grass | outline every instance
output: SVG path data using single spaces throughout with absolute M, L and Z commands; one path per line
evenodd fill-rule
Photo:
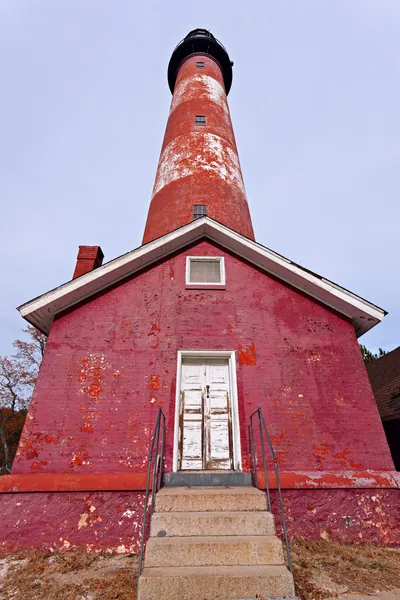
M 132 555 L 112 555 L 104 553 L 88 553 L 84 551 L 72 551 L 63 553 L 51 554 L 38 551 L 27 551 L 7 557 L 8 569 L 0 587 L 0 600 L 32 600 L 36 599 L 47 600 L 136 600 L 137 570 L 137 557 Z
M 0 600 L 136 600 L 137 568 L 138 563 L 136 555 L 124 555 L 78 551 L 70 551 L 62 553 L 49 553 L 37 551 L 26 551 L 15 555 L 0 556 L 0 572 L 2 567 L 1 560 L 7 562 L 7 571 L 0 583 Z M 322 600 L 334 597 L 339 593 L 360 594 L 373 594 L 377 591 L 392 591 L 400 588 L 400 548 L 383 547 L 372 544 L 350 545 L 321 541 L 298 540 L 291 543 L 296 589 L 297 595 L 303 600 Z
M 320 541 L 297 540 L 291 543 L 292 555 L 297 595 L 304 600 L 319 600 L 337 595 L 337 593 L 362 594 L 370 595 L 380 591 L 392 591 L 400 588 L 400 548 L 385 547 L 372 544 L 351 545 Z

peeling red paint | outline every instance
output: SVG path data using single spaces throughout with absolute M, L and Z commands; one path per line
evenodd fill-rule
M 238 356 L 240 365 L 256 365 L 256 355 L 255 346 L 253 342 L 247 347 L 242 346 L 239 342 L 239 349 Z
M 344 404 L 344 400 L 337 394 L 336 394 L 333 399 L 334 403 L 339 406 L 343 405 Z
M 30 460 L 34 458 L 36 458 L 39 456 L 38 451 L 36 448 L 32 448 L 32 449 L 26 451 L 26 457 L 29 461 Z
M 160 386 L 159 381 L 159 379 L 157 375 L 150 375 L 149 382 L 148 386 L 150 390 L 158 390 Z
M 148 334 L 149 336 L 154 335 L 159 332 L 160 332 L 160 330 L 157 324 L 153 323 L 151 327 L 150 333 Z
M 323 489 L 348 488 L 387 488 L 400 489 L 400 473 L 395 471 L 385 472 L 378 472 L 358 470 L 350 471 L 326 471 L 322 472 L 314 471 L 280 471 L 280 481 L 282 489 L 314 489 L 319 488 Z M 265 489 L 265 479 L 263 471 L 257 472 L 257 479 L 258 487 Z M 277 486 L 275 475 L 271 472 L 268 477 L 269 487 L 276 490 Z
M 283 497 L 288 534 L 291 539 L 301 538 L 333 541 L 345 543 L 359 543 L 372 542 L 387 545 L 400 545 L 400 529 L 392 525 L 400 521 L 400 490 L 394 490 L 359 489 L 313 490 L 308 490 L 286 490 Z M 271 491 L 272 510 L 276 517 L 277 533 L 282 534 L 278 495 L 276 491 Z
M 0 478 L 0 494 L 15 492 L 24 493 L 28 492 L 99 491 L 125 490 L 138 491 L 146 491 L 146 472 L 132 474 L 128 473 L 67 473 L 63 474 L 47 473 L 16 475 L 5 475 Z M 308 471 L 304 472 L 290 472 L 281 470 L 280 475 L 281 489 L 345 489 L 349 488 L 368 489 L 389 489 L 400 490 L 400 472 L 349 471 L 325 472 Z M 251 455 L 243 452 L 242 460 L 244 470 L 251 470 L 252 460 Z M 271 471 L 269 478 L 269 489 L 276 489 L 277 485 L 274 475 Z M 258 475 L 258 487 L 265 489 L 264 473 L 260 471 Z
M 85 491 L 6 493 L 0 494 L 0 508 L 3 520 L 0 537 L 0 552 L 14 552 L 28 547 L 44 549 L 50 552 L 79 548 L 89 551 L 110 550 L 121 552 L 138 552 L 143 514 L 144 492 L 119 491 L 117 486 L 114 491 L 95 491 L 89 494 Z M 287 525 L 290 538 L 325 539 L 349 543 L 362 543 L 368 541 L 385 544 L 400 544 L 400 530 L 392 525 L 400 520 L 399 489 L 309 489 L 305 490 L 285 489 L 283 495 Z M 277 531 L 281 535 L 280 512 L 276 490 L 271 490 L 272 511 L 276 517 Z M 60 519 L 60 514 L 68 515 L 67 519 Z M 30 478 L 41 477 L 40 473 Z
M 90 464 L 88 460 L 88 452 L 86 451 L 80 451 L 82 452 L 75 453 L 71 459 L 68 463 L 69 468 L 73 468 L 76 466 L 80 466 L 88 464 Z
M 103 377 L 102 372 L 104 368 L 104 357 L 94 353 L 86 356 L 80 360 L 79 380 L 81 383 L 86 382 L 89 384 L 81 387 L 81 393 L 85 394 L 92 399 L 96 399 L 100 396 L 102 389 L 102 381 Z
M 137 553 L 139 549 L 141 528 L 143 516 L 144 492 L 113 491 L 111 492 L 94 492 L 89 494 L 85 492 L 35 493 L 20 494 L 16 493 L 4 494 L 0 495 L 0 508 L 3 520 L 0 537 L 0 552 L 14 552 L 28 548 L 35 548 L 51 552 L 55 552 L 76 549 L 83 549 L 87 551 L 99 551 L 104 550 L 121 553 Z M 61 514 L 69 518 L 60 518 Z
M 133 334 L 133 330 L 131 322 L 128 320 L 123 320 L 121 325 L 122 329 L 122 333 L 121 338 L 124 341 L 128 339 Z
M 84 423 L 84 424 L 80 426 L 80 431 L 88 433 L 92 433 L 94 432 L 94 428 L 88 423 Z
M 102 517 L 98 514 L 97 507 L 93 504 L 92 499 L 92 494 L 84 498 L 84 510 L 82 514 L 81 512 L 80 518 L 78 524 L 78 529 L 81 529 L 83 527 L 91 527 L 102 522 Z
M 115 379 L 119 378 L 123 376 L 125 377 L 127 376 L 124 372 L 120 370 L 116 370 L 112 375 L 113 379 Z
M 43 466 L 45 466 L 49 463 L 46 461 L 35 461 L 31 464 L 30 468 L 33 470 L 41 470 Z
M 326 439 L 319 443 L 315 439 L 314 444 L 314 449 L 312 453 L 312 457 L 316 458 L 322 469 L 326 460 L 330 457 L 342 467 L 352 468 L 357 469 L 364 469 L 363 465 L 355 462 L 351 456 L 349 456 L 352 452 L 350 448 L 345 448 L 335 452 L 332 449 L 328 444 Z M 312 461 L 311 457 L 309 461 L 311 465 Z

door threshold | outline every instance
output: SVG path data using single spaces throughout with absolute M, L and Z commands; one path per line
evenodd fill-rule
M 174 473 L 166 473 L 164 476 L 164 485 L 167 487 L 180 487 L 203 486 L 207 487 L 212 486 L 227 486 L 231 487 L 242 486 L 252 486 L 252 480 L 251 473 L 239 471 L 182 471 Z
M 202 474 L 215 474 L 236 473 L 240 473 L 243 471 L 239 470 L 237 470 L 231 469 L 233 470 L 221 469 L 207 469 L 203 470 L 191 469 L 182 469 L 176 472 L 179 473 L 188 473 L 195 474 L 195 473 Z

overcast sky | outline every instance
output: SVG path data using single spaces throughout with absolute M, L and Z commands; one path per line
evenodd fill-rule
M 0 354 L 8 354 L 24 323 L 14 307 L 72 278 L 78 245 L 101 245 L 107 261 L 140 245 L 170 103 L 166 74 L 169 58 L 176 44 L 194 27 L 208 27 L 226 47 L 234 63 L 234 79 L 229 101 L 257 241 L 390 311 L 384 322 L 360 339 L 372 349 L 392 349 L 400 344 L 400 0 L 204 0 L 200 3 L 189 0 L 136 2 L 132 0 L 0 0 L 0 167 L 2 290 L 0 297 Z

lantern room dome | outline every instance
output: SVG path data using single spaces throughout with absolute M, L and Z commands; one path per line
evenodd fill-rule
M 189 32 L 187 36 L 178 44 L 172 54 L 168 68 L 168 81 L 171 93 L 173 93 L 177 76 L 181 63 L 189 56 L 195 54 L 207 54 L 213 57 L 218 63 L 221 69 L 223 76 L 226 94 L 229 93 L 232 83 L 232 68 L 233 64 L 230 59 L 226 49 L 218 39 L 209 31 L 205 29 L 198 28 Z

